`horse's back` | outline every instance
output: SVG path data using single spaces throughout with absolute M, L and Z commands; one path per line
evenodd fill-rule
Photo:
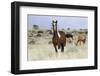
M 60 32 L 59 30 L 60 35 L 64 37 L 65 35 L 66 37 L 65 32 L 61 31 Z

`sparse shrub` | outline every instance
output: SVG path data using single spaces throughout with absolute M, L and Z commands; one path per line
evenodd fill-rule
M 41 30 L 39 31 L 37 32 L 39 33 L 43 33 L 43 31 Z
M 37 31 L 32 30 L 32 33 L 35 33 Z
M 67 28 L 67 30 L 70 30 L 70 28 Z
M 85 33 L 80 31 L 77 33 L 81 34 Z
M 49 34 L 53 34 L 54 33 L 50 30 L 45 31 L 49 33 Z
M 32 40 L 27 43 L 31 44 L 35 44 L 35 42 L 32 38 Z
M 38 33 L 36 36 L 39 37 L 43 36 L 42 35 Z
M 52 41 L 49 41 L 48 44 L 52 44 Z
M 33 33 L 28 33 L 28 37 L 33 37 Z
M 33 25 L 34 30 L 35 29 L 39 29 L 39 26 L 37 25 Z
M 50 29 L 49 34 L 53 34 L 53 33 Z
M 85 34 L 88 34 L 88 31 L 86 31 Z

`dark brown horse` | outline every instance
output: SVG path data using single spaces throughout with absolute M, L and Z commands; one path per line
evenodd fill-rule
M 68 39 L 70 40 L 67 42 L 72 43 L 73 37 L 73 35 L 69 33 L 67 33 L 66 36 L 67 40 Z
M 68 33 L 67 35 L 66 33 L 66 38 L 72 38 L 73 41 L 73 35 Z
M 61 47 L 61 52 L 64 52 L 64 47 L 66 44 L 66 36 L 64 32 L 62 31 L 58 31 L 57 28 L 57 20 L 53 20 L 52 22 L 53 30 L 53 35 L 52 42 L 54 46 L 56 52 L 58 52 L 57 48 L 57 46 L 59 50 Z

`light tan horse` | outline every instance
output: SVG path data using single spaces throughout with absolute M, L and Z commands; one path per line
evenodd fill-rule
M 86 40 L 86 35 L 83 33 L 79 33 L 76 45 L 80 45 L 85 44 Z

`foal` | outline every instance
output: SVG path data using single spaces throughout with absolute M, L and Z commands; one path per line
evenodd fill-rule
M 57 28 L 57 20 L 53 20 L 52 22 L 53 30 L 53 35 L 52 42 L 54 46 L 56 52 L 58 52 L 57 47 L 57 45 L 59 50 L 61 47 L 61 52 L 64 52 L 64 47 L 66 44 L 66 36 L 64 32 L 62 31 L 58 31 Z
M 83 42 L 84 45 L 86 41 L 86 36 L 83 34 L 79 34 L 78 39 L 76 44 L 77 46 L 80 42 L 80 46 Z

